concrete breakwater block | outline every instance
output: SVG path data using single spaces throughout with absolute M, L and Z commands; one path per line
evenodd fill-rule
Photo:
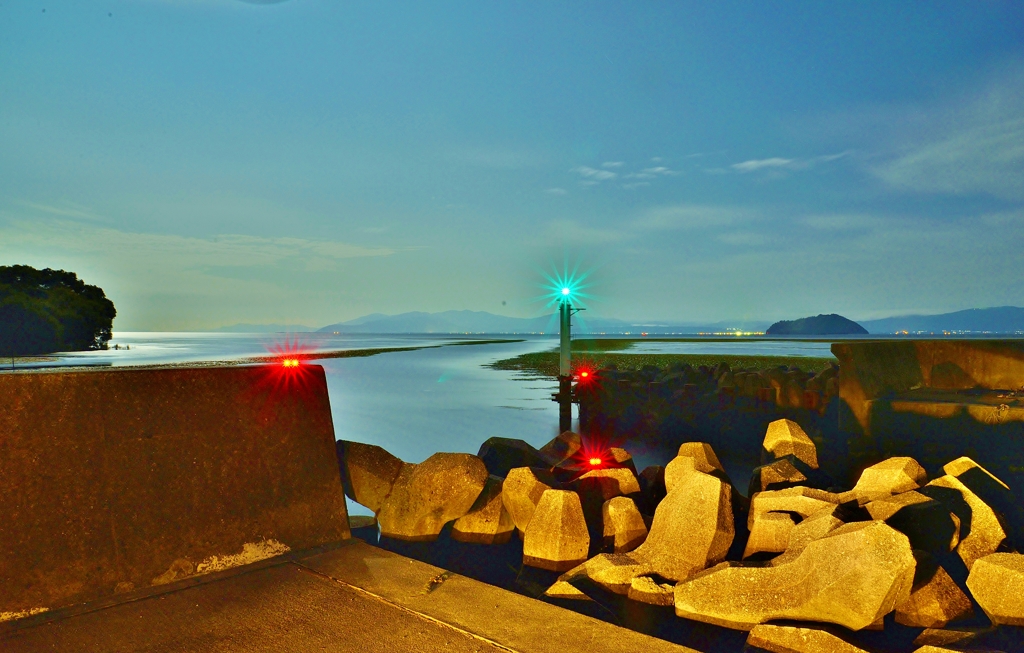
M 730 628 L 749 630 L 759 624 L 776 619 L 803 619 L 836 623 L 852 630 L 860 630 L 871 625 L 909 597 L 915 570 L 915 561 L 907 537 L 881 522 L 872 521 L 849 524 L 810 544 L 792 561 L 782 565 L 763 567 L 744 567 L 730 561 L 678 584 L 675 590 L 676 615 Z
M 273 366 L 62 372 L 0 375 L 0 394 L 6 403 L 0 414 L 0 617 L 6 620 L 241 564 L 350 537 L 339 472 L 325 374 L 319 365 L 285 369 Z
M 551 489 L 544 492 L 525 533 L 523 548 L 523 560 L 524 564 L 554 571 L 566 571 L 586 561 L 590 540 L 579 496 L 573 491 Z
M 377 515 L 382 535 L 408 541 L 433 541 L 437 538 L 445 524 L 467 514 L 483 490 L 488 479 L 487 470 L 480 459 L 470 454 L 450 453 L 435 453 L 420 464 L 404 463 Z

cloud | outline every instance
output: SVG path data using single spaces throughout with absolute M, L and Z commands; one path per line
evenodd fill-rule
M 600 181 L 613 179 L 619 176 L 615 173 L 610 171 L 597 169 L 586 166 L 580 166 L 571 170 L 571 172 L 578 172 L 582 177 L 593 180 Z
M 655 166 L 657 167 L 645 168 L 642 172 L 643 174 L 668 176 L 678 174 L 678 172 L 670 169 L 664 166 Z
M 71 253 L 78 258 L 103 260 L 126 275 L 127 279 L 142 278 L 157 289 L 176 286 L 180 273 L 187 270 L 268 267 L 285 264 L 299 269 L 314 270 L 332 269 L 335 263 L 343 259 L 394 255 L 396 250 L 387 248 L 368 248 L 337 241 L 281 237 L 272 238 L 234 234 L 219 235 L 205 238 L 162 234 L 132 232 L 69 221 L 55 219 L 26 221 L 13 220 L 0 224 L 0 251 L 6 248 L 5 256 L 10 257 L 14 251 L 41 253 Z M 203 292 L 203 287 L 195 287 L 194 292 Z
M 618 168 L 623 166 L 625 162 L 619 161 L 610 161 L 602 163 L 602 167 L 607 168 Z
M 750 160 L 739 163 L 733 164 L 729 167 L 740 172 L 751 172 L 762 169 L 769 168 L 789 167 L 794 163 L 794 159 L 789 159 L 777 157 L 767 158 L 768 159 Z
M 650 179 L 655 177 L 655 175 L 651 173 L 646 173 L 643 172 L 639 173 L 630 173 L 625 175 L 625 178 L 638 179 Z
M 19 204 L 24 207 L 34 211 L 66 218 L 81 219 L 99 222 L 111 222 L 108 218 L 101 216 L 84 206 L 71 203 L 65 203 L 64 206 L 56 206 L 26 201 L 20 201 Z
M 793 126 L 795 132 L 816 134 L 817 138 L 833 142 L 838 138 L 848 143 L 855 143 L 865 170 L 890 190 L 901 192 L 957 195 L 982 194 L 1005 200 L 1024 201 L 1024 98 L 1024 60 L 1019 59 L 998 66 L 969 84 L 958 83 L 953 91 L 941 95 L 939 99 L 925 102 L 862 106 L 848 111 L 828 113 Z
M 1009 108 L 989 100 L 994 106 L 985 106 L 985 101 L 963 112 L 962 118 L 955 121 L 949 130 L 913 147 L 906 153 L 871 169 L 875 176 L 893 188 L 919 192 L 949 194 L 983 193 L 1006 199 L 1019 200 L 1024 199 L 1024 116 L 1024 102 L 1019 105 L 1011 116 Z
M 543 191 L 548 194 L 555 195 L 566 195 L 567 191 L 562 188 L 554 187 L 556 188 L 550 188 Z

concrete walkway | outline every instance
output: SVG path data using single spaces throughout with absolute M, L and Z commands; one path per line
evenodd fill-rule
M 121 596 L 106 601 L 25 619 L 0 631 L 0 649 L 7 653 L 66 652 L 143 653 L 171 651 L 308 653 L 313 651 L 478 652 L 565 653 L 569 652 L 604 653 L 627 651 L 678 653 L 691 650 L 439 569 L 352 539 L 329 550 L 290 555 L 246 567 Z

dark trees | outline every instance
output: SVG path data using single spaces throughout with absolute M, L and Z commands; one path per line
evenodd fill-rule
M 28 266 L 0 266 L 0 355 L 32 355 L 64 351 L 77 351 L 93 349 L 105 349 L 110 338 L 116 310 L 101 288 L 86 284 L 74 273 L 50 269 L 38 270 Z

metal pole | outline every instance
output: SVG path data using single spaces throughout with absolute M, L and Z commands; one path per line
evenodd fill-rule
M 570 339 L 571 321 L 571 308 L 568 298 L 563 298 L 560 304 L 560 349 L 559 372 L 559 432 L 571 431 L 571 343 Z
M 571 349 L 570 336 L 571 324 L 570 322 L 571 310 L 568 299 L 566 298 L 560 302 L 560 356 L 559 375 L 562 377 L 568 377 L 571 373 Z

